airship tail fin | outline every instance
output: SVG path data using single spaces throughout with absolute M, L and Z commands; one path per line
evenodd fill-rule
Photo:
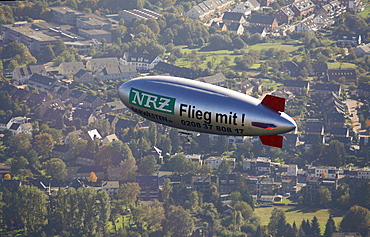
M 283 144 L 283 136 L 279 135 L 271 135 L 267 136 L 260 136 L 260 141 L 261 139 L 262 144 L 275 147 L 282 148 Z
M 284 112 L 285 106 L 285 98 L 275 96 L 271 95 L 266 95 L 262 101 L 261 103 L 277 111 L 278 112 Z

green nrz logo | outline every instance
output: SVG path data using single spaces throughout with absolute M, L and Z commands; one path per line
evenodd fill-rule
M 129 101 L 130 103 L 141 107 L 150 109 L 156 111 L 162 112 L 170 114 L 174 114 L 174 110 L 175 100 L 177 99 L 150 93 L 133 88 L 131 88 L 129 97 Z

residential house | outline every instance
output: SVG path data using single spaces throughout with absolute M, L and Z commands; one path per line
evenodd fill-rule
M 166 73 L 170 74 L 172 76 L 181 77 L 190 79 L 194 79 L 198 78 L 198 73 L 195 71 L 189 68 L 176 66 L 165 62 L 159 61 L 161 62 L 158 62 L 154 69 L 156 72 L 165 74 Z
M 63 75 L 67 75 L 67 76 L 76 74 L 79 70 L 84 69 L 85 69 L 83 62 L 64 62 L 60 64 L 58 69 L 58 73 Z
M 212 156 L 204 160 L 204 164 L 209 164 L 214 169 L 218 169 L 220 165 L 223 161 L 227 161 L 228 162 L 231 169 L 233 169 L 235 168 L 235 164 L 236 160 L 235 158 L 219 157 L 212 157 Z
M 343 170 L 337 168 L 332 166 L 316 166 L 306 165 L 306 176 L 311 178 L 312 177 L 330 179 L 338 179 L 341 172 L 343 172 Z
M 42 93 L 38 94 L 36 93 L 32 93 L 32 94 L 29 98 L 26 103 L 30 108 L 32 108 L 39 105 L 48 100 L 50 99 L 48 98 L 46 93 Z
M 100 106 L 101 106 L 103 102 L 102 101 L 99 97 L 92 95 L 87 95 L 82 102 L 83 103 L 82 107 L 87 108 L 95 109 Z
M 292 194 L 296 194 L 299 190 L 297 190 L 298 179 L 297 176 L 285 176 L 281 177 L 281 184 L 280 193 L 284 194 L 288 193 Z
M 295 15 L 295 14 L 292 9 L 288 6 L 285 6 L 277 10 L 273 13 L 273 17 L 275 17 L 278 22 L 278 24 L 291 24 Z
M 297 134 L 288 133 L 283 135 L 284 139 L 283 145 L 282 149 L 291 149 L 296 148 L 299 143 L 299 135 Z
M 222 17 L 222 22 L 226 24 L 228 26 L 232 23 L 237 23 L 242 24 L 246 23 L 246 21 L 245 17 L 243 13 L 235 12 L 225 12 Z
M 361 44 L 362 43 L 362 39 L 361 35 L 357 34 L 347 33 L 342 33 L 338 35 L 337 40 L 338 43 L 343 43 L 343 44 L 356 46 Z
M 107 143 L 109 143 L 115 141 L 119 141 L 118 137 L 114 134 L 113 134 L 106 136 L 102 141 L 102 143 L 103 145 Z
M 256 34 L 258 34 L 262 37 L 260 38 L 264 38 L 267 34 L 269 30 L 267 30 L 269 29 L 263 26 L 259 26 L 255 25 L 256 26 L 252 26 L 246 27 L 244 28 L 244 32 L 247 32 L 251 35 Z
M 73 90 L 73 92 L 72 90 L 69 96 L 70 100 L 70 101 L 73 105 L 77 105 L 83 102 L 87 95 L 85 92 L 77 90 Z
M 279 183 L 275 183 L 274 178 L 270 178 L 266 176 L 262 176 L 254 177 L 248 176 L 250 177 L 246 177 L 246 181 L 249 191 L 251 195 L 256 195 L 258 199 L 263 195 L 274 195 L 280 185 Z
M 297 177 L 298 173 L 298 166 L 294 164 L 281 164 L 283 165 L 279 165 L 277 170 L 276 173 L 277 174 L 281 175 L 279 176 L 290 177 Z
M 357 89 L 357 93 L 359 97 L 360 96 L 366 98 L 370 98 L 370 84 L 366 83 L 360 83 Z
M 47 110 L 50 108 L 61 109 L 61 110 L 64 109 L 64 105 L 62 101 L 58 98 L 59 99 L 48 100 L 50 101 L 44 101 L 35 108 L 35 114 L 38 118 L 42 118 Z
M 20 123 L 13 123 L 10 127 L 9 129 L 13 134 L 14 135 L 22 133 L 32 134 L 32 124 L 30 123 L 18 124 Z
M 334 24 L 335 22 L 334 20 L 329 17 L 326 13 L 319 13 L 321 14 L 316 14 L 313 19 L 313 21 L 318 27 L 319 28 L 323 28 Z
M 63 101 L 67 100 L 68 99 L 71 92 L 68 87 L 58 87 L 60 88 L 56 88 L 52 94 L 55 97 L 53 98 L 58 98 L 62 100 Z
M 291 7 L 292 11 L 294 12 L 296 17 L 304 17 L 311 13 L 315 10 L 315 4 L 310 0 L 302 0 L 291 3 Z
M 214 85 L 219 86 L 225 87 L 226 85 L 226 78 L 221 72 L 214 75 L 200 78 L 199 81 L 201 81 L 210 84 Z
M 221 21 L 212 21 L 211 26 L 211 27 L 215 27 L 218 31 L 227 31 L 227 27 L 225 23 Z
M 48 121 L 52 122 L 52 124 L 55 124 L 59 122 L 62 123 L 63 119 L 68 117 L 67 114 L 66 110 L 63 108 L 57 108 L 53 107 L 55 108 L 48 108 L 45 112 L 41 119 L 45 122 Z
M 83 152 L 78 155 L 77 156 L 76 163 L 77 165 L 86 166 L 96 166 L 96 162 L 94 158 L 95 157 L 95 153 L 85 152 Z M 109 172 L 108 174 L 109 167 L 107 170 L 107 176 L 109 177 Z M 110 180 L 109 178 L 107 179 Z
M 337 84 L 333 84 L 315 83 L 317 84 L 313 87 L 314 91 L 310 91 L 309 93 L 311 96 L 315 96 L 324 97 L 331 94 L 333 92 L 338 96 L 340 96 L 341 92 L 341 85 Z
M 192 162 L 198 163 L 201 167 L 203 164 L 203 160 L 201 159 L 201 155 L 199 154 L 187 154 L 186 153 L 185 158 L 188 160 Z
M 238 4 L 232 11 L 233 12 L 240 13 L 244 15 L 244 16 L 248 16 L 251 15 L 252 8 L 251 8 L 250 4 L 249 4 L 246 2 L 242 2 Z
M 14 100 L 18 100 L 19 102 L 23 102 L 28 100 L 31 96 L 32 94 L 33 93 L 27 90 L 22 89 L 18 89 L 12 96 L 13 101 Z
M 110 102 L 106 103 L 103 107 L 102 110 L 103 113 L 125 113 L 123 112 L 128 111 L 128 109 L 120 100 L 116 100 L 118 101 Z
M 53 149 L 51 153 L 51 157 L 58 158 L 59 158 L 66 161 L 71 159 L 74 158 L 74 149 L 73 149 L 67 145 L 64 144 L 62 145 L 55 144 Z
M 255 87 L 254 86 L 249 80 L 244 80 L 246 81 L 241 82 L 243 83 L 237 84 L 236 88 L 234 88 L 234 90 L 247 95 L 251 95 L 254 91 Z
M 106 58 L 94 58 L 87 60 L 86 65 L 86 70 L 90 71 L 95 72 L 100 69 L 107 67 L 115 67 L 119 66 L 119 62 L 117 58 L 115 57 L 110 57 Z
M 204 176 L 192 176 L 191 185 L 192 189 L 201 193 L 202 193 L 203 197 L 203 198 L 205 201 L 209 201 L 211 197 L 212 193 L 212 191 L 211 193 L 212 183 L 216 183 L 214 184 L 218 185 L 218 177 L 213 177 L 210 175 L 206 175 Z
M 78 71 L 73 77 L 75 82 L 82 83 L 90 83 L 94 82 L 94 78 L 95 79 L 92 74 L 92 72 L 82 69 Z
M 2 177 L 6 174 L 10 174 L 11 166 L 9 163 L 0 163 L 0 174 Z
M 26 83 L 31 76 L 36 73 L 41 75 L 46 76 L 47 74 L 46 69 L 44 65 L 30 65 L 28 66 L 14 69 L 12 73 L 12 80 L 13 80 L 18 84 L 22 84 Z
M 290 80 L 289 80 L 284 80 L 284 90 L 289 91 L 296 95 L 302 95 L 306 94 L 307 95 L 310 88 L 310 86 L 309 81 Z
M 274 2 L 274 0 L 263 0 L 259 1 L 261 6 L 268 7 L 269 7 L 272 2 Z
M 252 15 L 250 19 L 249 20 L 250 26 L 262 26 L 267 28 L 270 32 L 274 32 L 278 27 L 278 22 L 274 16 L 260 15 Z
M 142 19 L 146 20 L 151 18 L 156 19 L 162 15 L 158 13 L 148 9 L 143 8 L 145 9 L 140 9 L 126 10 L 118 11 L 118 17 L 121 19 L 123 19 L 128 22 L 132 22 L 135 19 Z
M 160 62 L 163 61 L 158 55 L 154 55 L 145 53 L 131 53 L 127 52 L 126 51 L 120 60 L 120 64 L 123 65 L 134 65 L 138 71 L 144 71 L 153 70 L 156 65 Z
M 306 123 L 305 134 L 311 134 L 324 135 L 324 125 L 320 123 L 310 122 L 308 122 Z
M 134 65 L 120 65 L 122 66 L 110 67 L 105 67 L 102 69 L 97 71 L 96 76 L 97 79 L 103 81 L 110 80 L 125 79 L 129 79 L 135 77 L 137 74 L 136 66 Z
M 327 17 L 333 18 L 337 17 L 344 13 L 346 11 L 346 7 L 341 4 L 340 1 L 336 0 L 331 1 L 327 3 L 325 2 L 327 1 L 321 1 L 313 0 L 313 1 L 317 6 L 321 6 L 321 8 L 319 8 L 318 13 L 325 13 L 329 16 Z
M 116 198 L 118 193 L 119 185 L 119 181 L 104 181 L 101 187 L 94 187 L 95 190 L 101 191 L 105 191 L 109 196 L 112 199 Z
M 248 171 L 252 174 L 262 174 L 271 173 L 273 170 L 273 166 L 271 160 L 271 159 L 264 157 L 257 157 L 259 158 L 244 159 L 243 162 L 243 169 L 244 171 Z
M 370 55 L 370 43 L 366 44 L 358 45 L 355 49 L 354 47 L 354 51 L 356 55 L 356 57 L 363 57 L 367 55 Z
M 98 131 L 96 130 L 98 129 L 95 129 L 87 131 L 85 138 L 87 139 L 84 139 L 88 141 L 101 140 L 102 138 L 102 137 Z
M 307 19 L 297 24 L 295 30 L 298 31 L 316 31 L 321 27 L 318 24 L 317 25 L 313 19 Z
M 227 26 L 228 31 L 230 31 L 234 32 L 239 35 L 242 35 L 243 34 L 245 29 L 243 25 L 244 24 L 236 23 L 232 23 Z
M 66 176 L 69 180 L 80 179 L 87 180 L 90 176 L 92 171 L 93 172 L 94 172 L 98 179 L 99 180 L 105 180 L 105 174 L 106 170 L 103 168 L 99 166 L 75 166 L 71 167 L 67 167 L 67 176 Z
M 38 90 L 42 92 L 46 92 L 51 91 L 52 88 L 57 85 L 58 81 L 57 79 L 44 76 L 40 74 L 34 73 L 29 79 L 27 82 L 27 85 L 31 88 L 37 89 Z
M 215 12 L 216 8 L 216 6 L 214 2 L 210 0 L 205 0 L 207 1 L 202 2 L 197 5 L 193 6 L 190 10 L 186 12 L 186 14 L 189 18 L 202 21 L 209 20 Z
M 236 188 L 236 174 L 219 174 L 219 190 L 220 194 L 225 194 L 233 192 Z
M 313 71 L 315 76 L 321 77 L 326 75 L 328 70 L 328 64 L 324 62 L 316 62 L 312 64 Z
M 79 119 L 81 120 L 81 124 L 82 126 L 86 126 L 90 124 L 97 119 L 93 111 L 89 110 L 80 109 L 76 109 L 73 114 L 73 118 L 74 120 Z
M 285 61 L 287 62 L 282 62 L 282 70 L 289 75 L 293 77 L 297 77 L 301 75 L 300 74 L 301 70 L 299 65 L 296 62 L 292 61 Z
M 303 141 L 304 143 L 304 149 L 306 150 L 312 146 L 312 144 L 317 143 L 323 145 L 321 144 L 325 144 L 325 137 L 324 135 L 314 134 L 305 134 L 300 137 L 300 141 Z
M 330 81 L 340 82 L 341 77 L 342 78 L 344 79 L 346 84 L 352 84 L 350 83 L 357 84 L 357 76 L 356 69 L 328 69 L 327 74 L 327 79 L 330 83 Z
M 241 12 L 242 13 L 243 8 L 248 9 L 250 9 L 252 11 L 256 11 L 260 10 L 260 3 L 256 0 L 248 0 L 243 3 L 241 3 L 234 8 L 233 11 L 234 12 L 239 12 L 241 11 L 238 11 L 238 9 L 242 11 Z
M 161 199 L 161 193 L 159 187 L 159 177 L 157 176 L 136 176 L 136 181 L 139 185 L 140 186 L 140 190 L 139 199 L 143 201 L 150 201 L 156 199 Z

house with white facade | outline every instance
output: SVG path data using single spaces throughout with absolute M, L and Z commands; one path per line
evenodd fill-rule
M 163 61 L 158 55 L 154 55 L 145 53 L 132 53 L 126 52 L 120 59 L 120 64 L 123 65 L 133 65 L 136 67 L 137 71 L 146 71 L 154 69 L 154 68 L 159 62 L 163 62 Z
M 14 69 L 12 73 L 12 78 L 15 82 L 19 84 L 23 84 L 27 82 L 27 81 L 33 74 L 37 73 L 41 75 L 46 76 L 47 74 L 46 69 L 44 65 L 31 65 L 29 66 L 23 67 Z
M 205 160 L 204 159 L 204 164 L 209 164 L 214 169 L 218 169 L 223 160 L 225 160 L 229 163 L 230 167 L 230 168 L 234 169 L 235 168 L 235 164 L 236 160 L 235 158 L 219 157 L 210 157 Z

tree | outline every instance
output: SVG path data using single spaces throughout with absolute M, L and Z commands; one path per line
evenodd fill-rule
M 140 193 L 140 185 L 139 187 L 138 183 L 133 183 L 129 182 L 123 184 L 119 187 L 118 194 L 117 193 L 118 198 L 122 200 L 125 205 L 127 205 L 134 204 L 136 201 Z
M 165 212 L 162 204 L 157 200 L 155 200 L 150 202 L 145 205 L 138 206 L 131 209 L 132 213 L 135 218 L 136 222 L 141 226 L 143 226 L 145 222 L 146 226 L 146 229 L 152 232 L 156 231 L 160 231 L 162 228 L 162 222 L 165 218 Z
M 286 219 L 284 211 L 282 209 L 274 208 L 271 214 L 270 221 L 268 225 L 268 228 L 269 234 L 278 237 L 283 237 L 285 233 L 286 223 Z
M 231 168 L 229 162 L 225 159 L 223 159 L 217 170 L 219 174 L 230 174 L 231 172 Z
M 332 215 L 330 215 L 327 221 L 325 230 L 324 235 L 324 237 L 331 237 L 334 232 L 336 232 L 336 227 L 333 217 L 332 219 Z
M 165 232 L 171 236 L 190 236 L 194 228 L 194 221 L 191 216 L 190 213 L 180 206 L 170 206 L 169 210 L 166 214 L 166 218 L 164 221 L 163 227 Z
M 90 182 L 96 183 L 98 179 L 97 174 L 96 176 L 95 172 L 90 172 L 90 175 L 87 180 Z
M 66 166 L 62 159 L 57 158 L 53 158 L 49 160 L 44 162 L 43 165 L 44 170 L 45 168 L 45 172 L 46 176 L 49 176 L 54 179 L 58 180 L 62 180 L 66 177 L 67 173 Z
M 38 57 L 39 57 L 40 61 L 46 63 L 46 62 L 50 62 L 55 59 L 56 56 L 54 52 L 53 47 L 52 45 L 47 45 L 40 53 Z
M 314 216 L 311 223 L 311 231 L 313 235 L 314 236 L 318 236 L 316 237 L 320 236 L 320 226 L 318 220 L 316 216 Z
M 218 136 L 217 142 L 216 142 L 215 146 L 215 150 L 220 154 L 221 154 L 226 151 L 228 150 L 228 140 L 227 142 L 226 136 Z
M 125 160 L 131 160 L 131 159 L 135 160 L 133 157 L 131 149 L 129 148 L 127 144 L 122 142 L 122 141 L 117 140 L 119 141 L 115 141 L 108 143 L 107 143 L 100 147 L 99 151 L 96 157 L 97 161 L 97 164 L 102 166 L 106 168 L 119 165 L 119 164 Z
M 172 191 L 172 187 L 170 183 L 170 179 L 166 178 L 165 180 L 164 178 L 163 191 L 163 200 L 165 204 L 169 199 Z
M 55 143 L 55 142 L 51 135 L 47 133 L 42 133 L 35 136 L 33 141 L 36 148 L 40 155 L 44 156 L 45 157 L 49 157 L 49 153 L 53 150 Z
M 359 206 L 355 205 L 350 208 L 350 209 L 343 218 L 340 224 L 341 230 L 347 232 L 358 232 L 362 234 L 362 236 L 366 236 L 369 234 L 370 222 L 370 211 L 366 208 Z
M 121 169 L 121 176 L 122 180 L 133 180 L 135 177 L 137 169 L 136 162 L 136 160 L 132 157 L 130 157 L 123 161 L 122 161 L 120 165 Z
M 240 211 L 242 215 L 245 220 L 249 220 L 253 215 L 253 210 L 248 203 L 247 203 L 243 201 L 239 201 L 234 205 L 234 209 L 237 211 Z
M 326 187 L 322 186 L 320 186 L 317 191 L 317 204 L 321 206 L 326 207 L 328 203 L 330 203 L 332 199 L 331 197 L 332 195 L 331 191 Z
M 34 234 L 39 231 L 39 228 L 46 224 L 46 216 L 47 212 L 46 205 L 46 197 L 44 193 L 36 187 L 25 185 L 21 185 L 19 189 L 13 200 L 16 204 L 17 209 L 13 210 L 20 216 L 21 221 L 25 228 L 26 232 L 30 234 Z
M 138 172 L 142 175 L 151 175 L 158 170 L 159 166 L 157 163 L 157 161 L 154 155 L 147 155 L 149 156 L 144 156 L 141 160 L 138 166 Z

